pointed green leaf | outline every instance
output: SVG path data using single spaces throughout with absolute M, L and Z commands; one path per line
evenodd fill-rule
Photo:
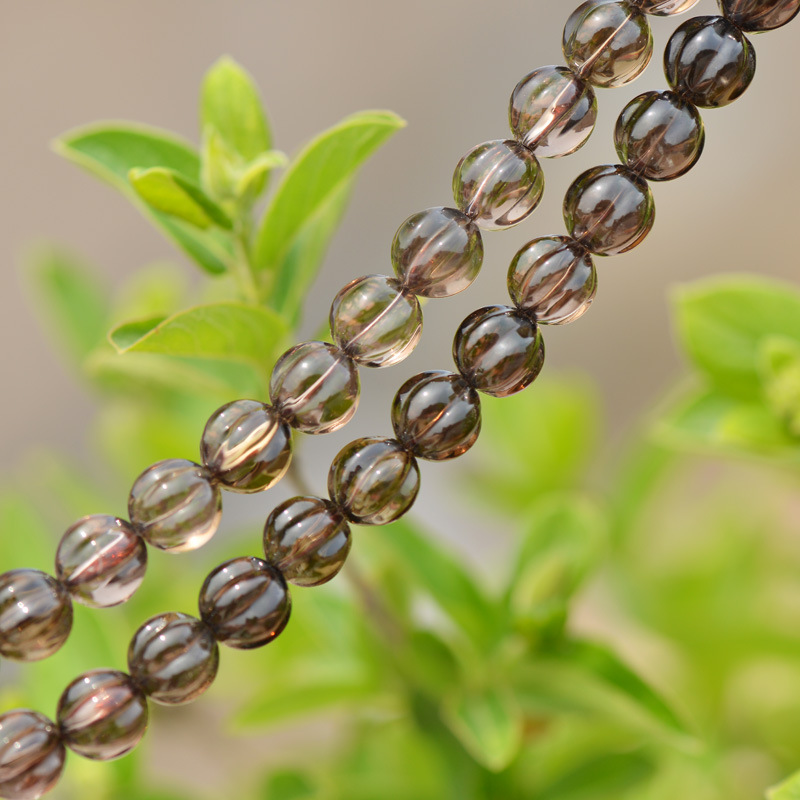
M 773 788 L 767 792 L 767 800 L 800 800 L 800 772 L 798 772 L 779 785 Z
M 236 194 L 240 197 L 256 197 L 266 177 L 273 169 L 286 167 L 289 159 L 282 151 L 272 150 L 263 153 L 251 161 L 246 163 L 239 172 L 236 185 Z
M 616 800 L 645 781 L 652 777 L 655 772 L 655 765 L 652 759 L 640 752 L 605 755 L 581 764 L 559 778 L 536 794 L 537 800 Z

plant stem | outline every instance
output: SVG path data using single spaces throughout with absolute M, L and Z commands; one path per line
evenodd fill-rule
M 240 290 L 246 301 L 253 305 L 260 305 L 261 297 L 253 273 L 249 244 L 250 236 L 250 227 L 247 212 L 244 211 L 237 215 L 234 227 L 234 255 L 232 265 Z

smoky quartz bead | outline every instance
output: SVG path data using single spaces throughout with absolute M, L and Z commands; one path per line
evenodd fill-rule
M 395 435 L 404 447 L 416 456 L 427 460 L 438 461 L 454 458 L 463 454 L 477 441 L 481 426 L 480 403 L 478 394 L 460 375 L 445 371 L 430 371 L 415 375 L 403 384 L 393 400 L 391 415 Z
M 752 32 L 762 32 L 775 29 L 785 25 L 797 16 L 800 11 L 800 0 L 718 0 L 719 5 L 726 17 L 738 27 L 745 31 Z
M 618 119 L 615 130 L 615 146 L 620 159 L 635 172 L 650 180 L 661 181 L 672 180 L 688 172 L 698 161 L 703 150 L 705 138 L 703 121 L 696 107 L 673 92 L 648 92 L 637 97 L 626 106 Z
M 40 713 L 26 709 L 16 709 L 0 715 L 0 796 L 9 800 L 36 800 L 55 786 L 64 770 L 65 750 L 56 724 Z
M 668 42 L 664 56 L 665 74 L 672 89 L 686 100 L 697 106 L 708 108 L 716 108 L 732 103 L 746 91 L 753 79 L 756 67 L 756 55 L 753 47 L 742 31 L 726 18 L 716 16 L 695 17 L 684 23 L 677 29 Z
M 16 569 L 0 575 L 0 656 L 11 660 L 24 661 L 34 661 L 43 659 L 57 652 L 69 637 L 73 620 L 73 610 L 69 592 L 61 583 L 45 573 L 35 569 Z
M 112 670 L 95 670 L 83 674 L 68 685 L 58 702 L 57 718 L 64 742 L 70 749 L 86 758 L 96 760 L 111 760 L 121 757 L 134 749 L 146 732 L 148 720 L 148 709 L 146 697 L 127 674 Z
M 131 523 L 147 542 L 160 549 L 176 553 L 194 550 L 204 545 L 216 533 L 221 517 L 222 508 L 220 491 L 211 474 L 206 468 L 185 459 L 169 459 L 157 463 L 142 473 L 136 480 L 129 496 L 128 507 Z
M 273 370 L 270 383 L 270 398 L 285 421 L 298 430 L 311 434 L 321 434 L 331 432 L 345 425 L 357 411 L 360 385 L 357 367 L 351 358 L 336 346 L 320 341 L 311 341 L 296 346 L 285 353 L 276 364 Z
M 201 442 L 201 458 L 206 467 L 220 484 L 231 492 L 250 493 L 266 490 L 278 482 L 288 470 L 292 455 L 291 429 L 271 406 L 254 400 L 237 400 L 223 406 L 212 415 L 205 426 Z
M 458 328 L 453 345 L 453 356 L 459 370 L 470 385 L 479 391 L 497 397 L 505 397 L 521 391 L 536 379 L 544 364 L 544 342 L 536 324 L 532 318 L 516 309 L 504 306 L 489 306 L 475 311 L 466 318 Z
M 597 117 L 597 103 L 595 94 L 591 86 L 569 69 L 559 66 L 547 66 L 535 70 L 523 78 L 514 89 L 510 100 L 509 119 L 511 129 L 515 137 L 528 148 L 535 150 L 537 157 L 551 158 L 563 156 L 573 153 L 585 144 L 593 132 Z
M 510 140 L 494 140 L 477 146 L 468 152 L 457 165 L 453 179 L 453 191 L 458 208 L 478 225 L 487 230 L 501 230 L 517 224 L 531 214 L 538 205 L 544 192 L 544 175 L 534 154 L 518 142 Z
M 644 13 L 629 1 L 611 2 L 606 0 L 589 0 L 577 8 L 568 19 L 563 32 L 563 52 L 568 65 L 583 78 L 598 87 L 607 88 L 619 87 L 633 81 L 646 68 L 652 56 L 653 42 L 650 26 Z
M 482 266 L 484 251 L 480 230 L 471 219 L 458 210 L 436 207 L 414 214 L 404 221 L 396 233 L 391 247 L 391 258 L 396 276 L 404 287 L 418 296 L 437 298 L 452 296 L 464 290 L 475 280 Z
M 352 281 L 339 292 L 333 302 L 330 312 L 330 327 L 333 338 L 338 347 L 359 364 L 369 367 L 384 367 L 399 363 L 411 353 L 419 340 L 422 330 L 422 314 L 419 302 L 412 292 L 403 289 L 397 280 L 380 275 L 370 275 Z
M 394 439 L 370 437 L 353 441 L 340 451 L 334 459 L 328 477 L 328 490 L 333 501 L 356 523 L 370 525 L 384 525 L 398 519 L 411 508 L 417 496 L 420 485 L 420 473 L 415 457 Z
M 591 255 L 573 239 L 562 235 L 536 238 L 519 250 L 512 261 L 508 273 L 508 288 L 511 299 L 518 307 L 535 316 L 539 324 L 566 324 L 579 318 L 587 311 L 595 296 L 597 287 L 597 275 Z
M 201 589 L 199 603 L 201 617 L 210 628 L 218 641 L 230 647 L 240 649 L 254 649 L 268 644 L 283 630 L 289 619 L 291 602 L 286 582 L 278 569 L 255 557 L 240 557 L 225 562 L 217 567 L 208 575 Z
M 567 192 L 564 203 L 564 218 L 570 235 L 593 253 L 604 256 L 615 255 L 628 251 L 642 242 L 652 228 L 655 217 L 655 206 L 651 191 L 646 181 L 627 167 L 614 165 L 596 167 L 585 172 L 574 181 Z
M 211 630 L 200 620 L 182 613 L 170 612 L 152 617 L 137 630 L 131 641 L 128 652 L 128 664 L 131 677 L 150 699 L 161 704 L 172 705 L 187 703 L 197 698 L 209 688 L 217 673 L 219 661 L 219 648 Z
M 314 496 L 300 496 L 289 499 L 275 508 L 269 516 L 265 525 L 263 542 L 266 560 L 279 570 L 287 581 L 300 586 L 318 586 L 330 580 L 341 570 L 351 548 L 350 528 L 341 511 L 331 502 Z
M 94 608 L 116 606 L 130 599 L 142 583 L 147 568 L 147 549 L 144 541 L 127 521 L 108 515 L 93 515 L 82 518 L 67 530 L 59 543 L 56 556 L 56 572 L 59 580 L 70 592 L 74 600 Z
M 634 4 L 644 12 L 651 15 L 660 16 L 670 16 L 684 13 L 689 10 L 697 4 L 700 0 L 633 0 Z

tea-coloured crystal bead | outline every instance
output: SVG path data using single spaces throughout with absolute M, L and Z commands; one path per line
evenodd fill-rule
M 785 25 L 797 16 L 800 11 L 800 0 L 718 0 L 719 5 L 727 19 L 746 32 L 762 32 L 775 29 Z
M 397 280 L 380 275 L 370 275 L 351 282 L 339 292 L 333 302 L 330 312 L 330 327 L 333 338 L 338 347 L 359 364 L 368 367 L 384 367 L 399 363 L 411 353 L 419 340 L 422 330 L 422 313 L 419 302 L 413 293 L 402 288 Z
M 136 480 L 129 495 L 128 508 L 131 523 L 147 542 L 157 548 L 176 553 L 194 550 L 204 545 L 216 533 L 221 517 L 222 508 L 220 491 L 211 474 L 205 467 L 184 459 L 169 459 L 157 463 L 143 472 Z
M 395 439 L 369 437 L 356 440 L 345 446 L 334 459 L 328 475 L 328 488 L 331 499 L 356 523 L 371 525 L 383 525 L 398 519 L 411 508 L 417 496 L 420 485 L 419 469 L 415 458 Z
M 658 16 L 668 16 L 681 14 L 686 12 L 696 5 L 700 0 L 633 0 L 635 5 L 647 14 Z
M 204 464 L 218 482 L 229 491 L 244 493 L 264 491 L 278 482 L 288 470 L 292 455 L 291 429 L 271 406 L 254 400 L 236 400 L 221 407 L 209 418 L 203 433 L 201 443 L 201 455 Z
M 36 800 L 49 791 L 56 785 L 63 771 L 65 759 L 65 750 L 56 724 L 40 713 L 26 709 L 17 709 L 0 714 L 0 797 L 10 800 Z

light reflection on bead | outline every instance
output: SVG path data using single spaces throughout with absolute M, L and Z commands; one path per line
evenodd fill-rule
M 634 4 L 647 14 L 658 16 L 668 16 L 681 14 L 686 12 L 696 5 L 700 0 L 634 0 Z
M 800 13 L 800 0 L 718 0 L 718 4 L 726 17 L 738 27 L 745 31 L 757 33 L 776 29 L 788 23 Z

